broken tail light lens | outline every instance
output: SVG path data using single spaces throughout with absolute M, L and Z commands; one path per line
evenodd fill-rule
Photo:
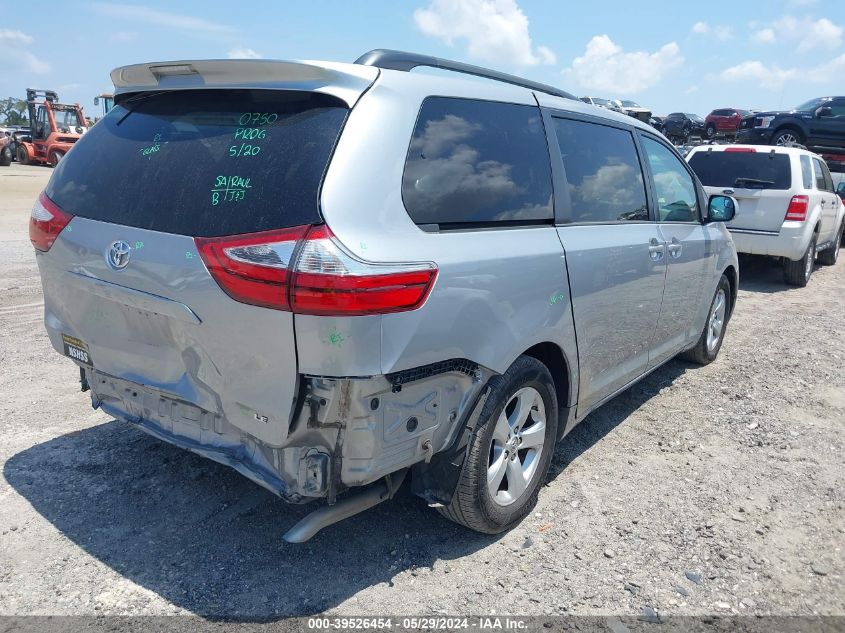
M 61 231 L 67 226 L 74 216 L 62 210 L 42 192 L 34 204 L 31 213 L 29 228 L 29 234 L 31 242 L 36 249 L 43 252 L 49 251 Z

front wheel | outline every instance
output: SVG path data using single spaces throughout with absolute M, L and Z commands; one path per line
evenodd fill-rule
M 784 279 L 787 284 L 799 287 L 805 287 L 808 283 L 813 271 L 816 253 L 816 243 L 817 239 L 814 234 L 802 258 L 797 261 L 787 260 L 784 263 Z
M 25 146 L 19 145 L 17 149 L 17 160 L 19 164 L 26 165 L 30 163 L 30 158 L 27 150 Z
M 475 531 L 491 534 L 499 533 L 511 528 L 524 518 L 535 506 L 539 492 L 549 468 L 557 435 L 558 409 L 553 380 L 545 365 L 532 357 L 520 356 L 504 374 L 491 379 L 491 389 L 467 448 L 466 456 L 457 488 L 449 505 L 437 509 L 446 517 Z
M 802 139 L 801 134 L 795 130 L 791 129 L 786 129 L 776 132 L 772 140 L 772 145 L 782 146 L 786 146 L 794 144 L 802 144 Z
M 705 130 L 706 138 L 711 139 L 715 137 L 717 132 L 716 127 L 713 123 L 709 123 L 706 127 Z
M 715 360 L 720 350 L 724 337 L 727 323 L 731 314 L 731 305 L 732 297 L 730 283 L 726 276 L 722 274 L 708 312 L 703 332 L 694 347 L 681 354 L 682 359 L 702 365 L 706 365 Z

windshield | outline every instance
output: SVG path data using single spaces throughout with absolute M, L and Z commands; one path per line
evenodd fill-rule
M 692 156 L 688 162 L 705 186 L 730 188 L 768 189 L 789 189 L 791 185 L 791 176 L 789 156 L 785 154 L 760 153 L 747 151 L 699 151 Z
M 56 104 L 53 104 L 53 114 L 56 126 L 59 131 L 74 132 L 76 127 L 87 127 L 86 122 L 79 117 L 75 107 Z
M 626 100 L 622 100 L 621 102 L 623 106 L 628 107 L 637 108 L 641 107 L 638 103 L 631 101 Z
M 817 108 L 823 104 L 828 101 L 828 98 L 815 98 L 817 99 L 812 99 L 795 107 L 794 110 L 801 111 L 806 111 L 813 110 Z
M 703 121 L 702 117 L 696 114 L 690 113 L 685 113 L 688 118 L 694 121 Z

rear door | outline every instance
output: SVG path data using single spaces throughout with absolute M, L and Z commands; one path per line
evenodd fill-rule
M 821 242 L 831 239 L 834 231 L 838 213 L 839 205 L 838 197 L 835 193 L 831 176 L 826 164 L 819 159 L 814 157 L 812 160 L 816 186 L 818 191 L 821 214 L 819 240 Z
M 630 128 L 612 123 L 560 114 L 550 117 L 558 150 L 565 180 L 562 221 L 557 228 L 566 253 L 580 368 L 579 415 L 640 376 L 647 368 L 649 343 L 653 335 L 662 300 L 666 262 L 665 244 L 656 225 L 649 216 L 646 188 L 638 150 Z
M 663 301 L 649 356 L 649 366 L 655 366 L 678 353 L 680 349 L 699 335 L 705 288 L 709 289 L 717 254 L 709 234 L 710 228 L 701 223 L 701 206 L 704 200 L 699 197 L 699 190 L 686 164 L 676 153 L 661 141 L 649 135 L 641 134 L 641 140 L 652 185 L 659 230 L 667 246 L 667 269 Z
M 760 151 L 750 148 L 729 148 L 722 151 L 713 150 L 697 151 L 688 158 L 690 165 L 710 195 L 717 194 L 732 195 L 738 203 L 735 219 L 727 225 L 729 229 L 765 234 L 777 234 L 781 228 L 791 196 L 792 172 L 789 154 L 764 149 Z
M 220 415 L 262 440 L 278 445 L 283 440 L 297 389 L 297 365 L 292 312 L 238 302 L 220 288 L 203 262 L 194 239 L 259 233 L 319 222 L 318 193 L 325 168 L 348 112 L 347 104 L 334 97 L 308 92 L 253 90 L 193 90 L 141 95 L 118 105 L 82 138 L 54 172 L 45 193 L 52 202 L 75 216 L 49 252 L 38 254 L 45 295 L 46 325 L 56 350 L 62 351 L 69 337 L 87 346 L 93 366 L 101 372 L 155 388 Z M 256 253 L 235 249 L 229 257 L 260 256 L 284 268 L 291 254 L 280 247 Z

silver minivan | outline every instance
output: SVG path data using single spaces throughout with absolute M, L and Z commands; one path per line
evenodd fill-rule
M 581 102 L 559 89 L 473 66 L 380 49 L 351 64 L 254 60 L 164 62 L 133 65 L 112 71 L 116 105 L 62 160 L 32 211 L 30 227 L 45 295 L 45 324 L 53 346 L 80 366 L 82 389 L 91 391 L 92 405 L 165 441 L 226 464 L 289 502 L 325 501 L 286 534 L 288 541 L 305 541 L 321 528 L 391 497 L 407 477 L 411 490 L 448 517 L 480 532 L 497 533 L 516 525 L 534 506 L 557 442 L 594 409 L 676 355 L 707 364 L 718 354 L 737 294 L 738 267 L 735 249 L 723 222 L 732 219 L 735 201 L 725 196 L 707 197 L 693 173 L 666 139 L 638 120 Z M 425 66 L 439 68 L 438 75 L 410 70 Z

